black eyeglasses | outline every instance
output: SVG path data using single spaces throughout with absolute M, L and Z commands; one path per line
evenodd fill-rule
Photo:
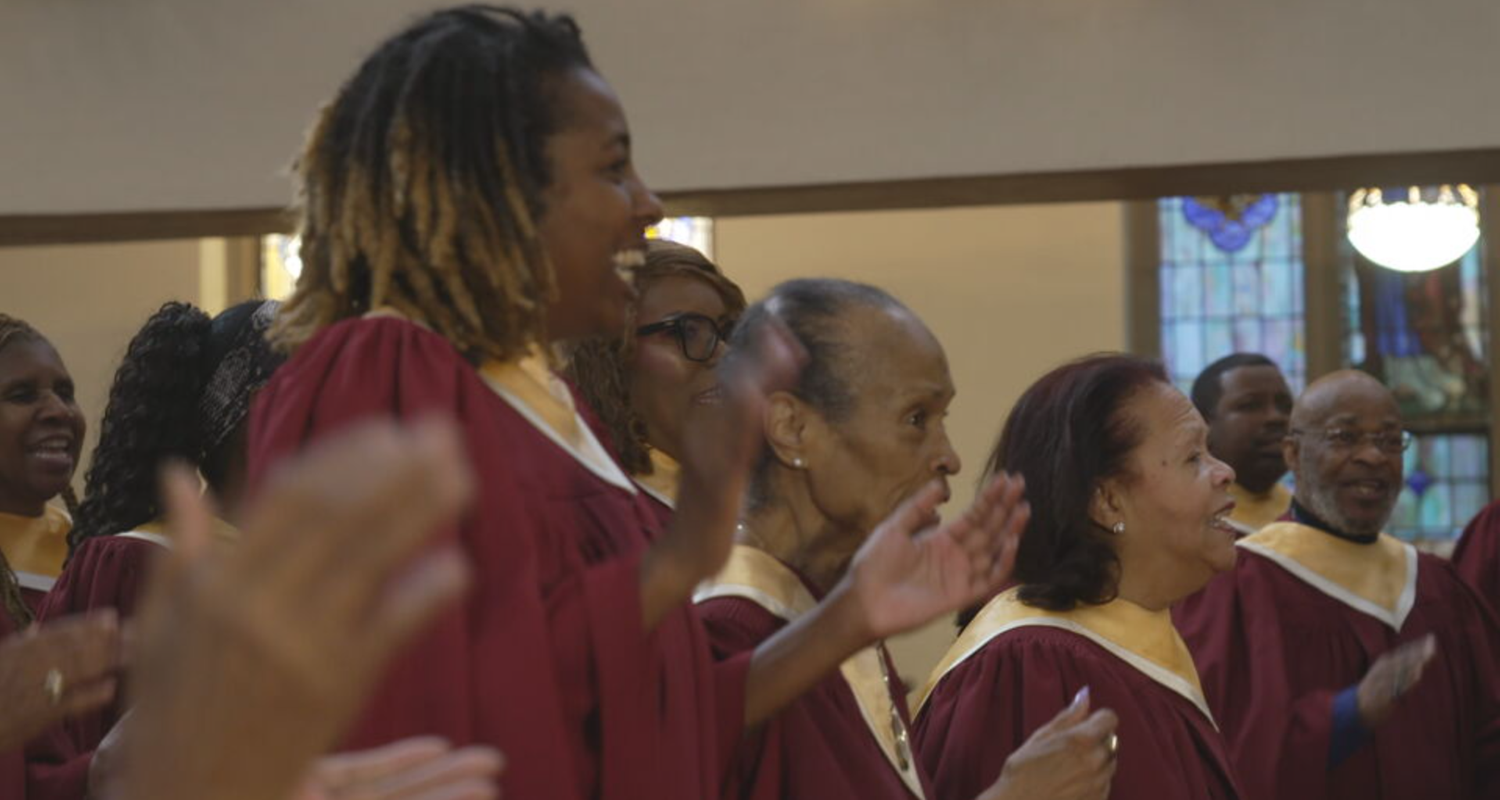
M 670 333 L 677 339 L 684 357 L 694 362 L 706 362 L 712 359 L 720 343 L 727 340 L 732 329 L 732 322 L 722 328 L 711 318 L 697 313 L 683 313 L 637 328 L 636 335 L 641 337 L 664 333 Z
M 1380 450 L 1388 454 L 1395 455 L 1405 452 L 1413 442 L 1413 434 L 1407 430 L 1370 432 L 1335 427 L 1311 432 L 1319 434 L 1330 448 L 1338 450 L 1353 450 L 1366 440 L 1370 441 Z M 1303 435 L 1305 431 L 1293 430 L 1290 435 L 1296 436 Z

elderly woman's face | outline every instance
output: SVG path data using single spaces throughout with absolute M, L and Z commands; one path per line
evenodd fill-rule
M 1177 579 L 1204 584 L 1215 573 L 1232 568 L 1235 561 L 1235 532 L 1224 519 L 1234 506 L 1226 490 L 1234 479 L 1234 470 L 1207 452 L 1207 424 L 1183 393 L 1166 384 L 1158 383 L 1141 391 L 1126 405 L 1125 412 L 1143 428 L 1142 442 L 1130 455 L 1130 476 L 1115 487 L 1126 528 L 1116 543 L 1123 563 L 1151 563 L 1155 569 L 1177 570 Z M 1126 559 L 1127 548 L 1135 558 Z
M 825 517 L 850 530 L 867 534 L 904 500 L 935 477 L 944 479 L 959 472 L 960 461 L 948 438 L 944 421 L 955 391 L 943 349 L 923 323 L 907 311 L 881 309 L 862 309 L 849 315 L 845 337 L 850 351 L 838 368 L 855 400 L 850 414 L 839 421 L 811 426 L 805 450 L 806 472 L 813 500 Z
M 648 443 L 674 457 L 679 457 L 681 426 L 694 406 L 718 401 L 718 393 L 714 367 L 724 350 L 724 343 L 720 343 L 707 362 L 687 359 L 679 333 L 669 330 L 636 337 L 629 365 L 629 387 L 632 409 L 646 425 Z M 636 328 L 689 314 L 700 315 L 714 321 L 721 330 L 728 330 L 733 321 L 720 294 L 708 281 L 688 274 L 670 274 L 652 279 L 643 287 L 637 313 Z

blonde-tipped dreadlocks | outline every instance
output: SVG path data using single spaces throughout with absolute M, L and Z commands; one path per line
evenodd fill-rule
M 557 288 L 537 230 L 541 192 L 549 183 L 544 141 L 558 127 L 551 84 L 570 70 L 592 68 L 577 27 L 570 17 L 484 6 L 463 6 L 430 14 L 378 47 L 320 116 L 299 162 L 302 274 L 270 335 L 281 348 L 294 349 L 328 324 L 386 305 L 424 322 L 472 357 L 508 358 L 544 339 L 545 311 Z
M 32 614 L 23 599 L 17 577 L 2 553 L 0 553 L 0 606 L 18 629 L 24 627 L 32 621 Z M 45 341 L 45 337 L 28 323 L 20 319 L 0 313 L 0 352 L 15 343 Z M 61 494 L 70 514 L 76 515 L 78 502 L 72 487 L 65 487 Z
M 631 475 L 649 475 L 653 471 L 644 423 L 632 409 L 629 385 L 628 363 L 634 350 L 636 309 L 630 308 L 626 327 L 618 337 L 596 337 L 565 345 L 566 373 L 607 428 L 621 464 Z M 730 316 L 737 318 L 747 305 L 741 288 L 725 277 L 716 265 L 695 248 L 664 240 L 651 240 L 648 244 L 645 264 L 632 270 L 634 282 L 640 292 L 645 293 L 654 280 L 670 275 L 690 275 L 707 281 L 720 296 Z

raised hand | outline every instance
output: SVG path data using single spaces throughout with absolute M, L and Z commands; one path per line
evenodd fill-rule
M 468 583 L 468 566 L 454 545 L 418 552 L 439 527 L 454 520 L 472 491 L 472 478 L 454 426 L 431 421 L 404 428 L 389 424 L 365 424 L 332 437 L 277 471 L 247 518 L 241 541 L 232 549 L 213 547 L 209 514 L 194 477 L 180 470 L 168 476 L 164 491 L 176 545 L 156 576 L 142 615 L 144 627 L 135 684 L 140 693 L 125 738 L 123 795 L 131 800 L 215 797 L 224 800 L 290 797 L 313 759 L 332 747 L 390 655 L 439 610 L 453 602 Z
M 718 377 L 722 401 L 697 407 L 685 424 L 678 500 L 672 526 L 648 552 L 642 563 L 642 604 L 646 627 L 651 628 L 667 610 L 685 601 L 696 584 L 718 572 L 727 559 L 733 543 L 734 530 L 756 458 L 763 447 L 763 412 L 769 395 L 793 386 L 807 356 L 791 331 L 773 320 L 763 325 L 754 341 L 719 362 Z
M 1386 719 L 1394 709 L 1399 700 L 1419 682 L 1425 670 L 1437 653 L 1435 638 L 1430 634 L 1421 639 L 1406 643 L 1379 657 L 1360 682 L 1356 691 L 1357 705 L 1361 721 L 1371 731 Z
M 495 781 L 504 760 L 490 748 L 472 747 L 455 750 L 448 742 L 436 737 L 419 737 L 404 740 L 379 748 L 324 757 L 316 762 L 292 800 L 488 800 L 500 796 Z
M 1108 796 L 1116 765 L 1118 719 L 1112 711 L 1105 709 L 1090 713 L 1088 690 L 1084 688 L 1075 698 L 1072 703 L 1028 738 L 1006 761 L 998 780 L 981 796 L 981 800 L 1030 800 L 1035 797 L 1050 800 L 1103 800 Z
M 0 736 L 0 751 L 12 750 L 67 717 L 90 711 L 112 700 L 116 690 L 115 674 L 120 664 L 120 630 L 113 609 L 82 616 L 61 619 L 0 640 Z
M 855 556 L 844 580 L 866 614 L 869 635 L 879 640 L 925 624 L 940 615 L 958 610 L 993 594 L 1009 577 L 1021 536 L 1030 517 L 1030 508 L 1024 499 L 1024 480 L 1002 473 L 993 477 L 962 517 L 940 524 L 935 511 L 943 496 L 941 482 L 934 481 L 905 502 L 877 528 Z

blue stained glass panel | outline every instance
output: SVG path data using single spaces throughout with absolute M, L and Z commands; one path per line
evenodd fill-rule
M 1206 310 L 1209 317 L 1227 317 L 1232 314 L 1233 286 L 1232 272 L 1227 264 L 1216 264 L 1206 269 L 1204 275 L 1207 295 Z
M 1456 539 L 1463 527 L 1488 501 L 1488 440 L 1485 434 L 1456 433 L 1452 434 L 1435 433 L 1418 436 L 1404 456 L 1403 466 L 1409 485 L 1401 494 L 1388 527 L 1390 533 L 1406 540 L 1430 544 L 1446 545 Z M 1427 479 L 1420 496 L 1413 490 L 1411 477 L 1420 473 Z
M 1263 337 L 1263 326 L 1258 320 L 1251 318 L 1239 318 L 1234 321 L 1235 331 L 1234 350 L 1245 352 L 1263 352 L 1264 348 Z
M 1196 208 L 1189 209 L 1183 198 L 1165 198 L 1158 202 L 1160 227 L 1161 339 L 1163 356 L 1174 383 L 1186 389 L 1207 364 L 1233 352 L 1261 352 L 1278 361 L 1295 391 L 1305 383 L 1302 298 L 1303 275 L 1300 198 L 1295 194 L 1274 195 L 1274 202 L 1263 202 L 1256 196 L 1196 199 Z M 1190 210 L 1202 224 L 1204 208 L 1237 209 L 1245 214 L 1248 237 L 1213 237 L 1212 231 L 1194 225 L 1187 217 Z

